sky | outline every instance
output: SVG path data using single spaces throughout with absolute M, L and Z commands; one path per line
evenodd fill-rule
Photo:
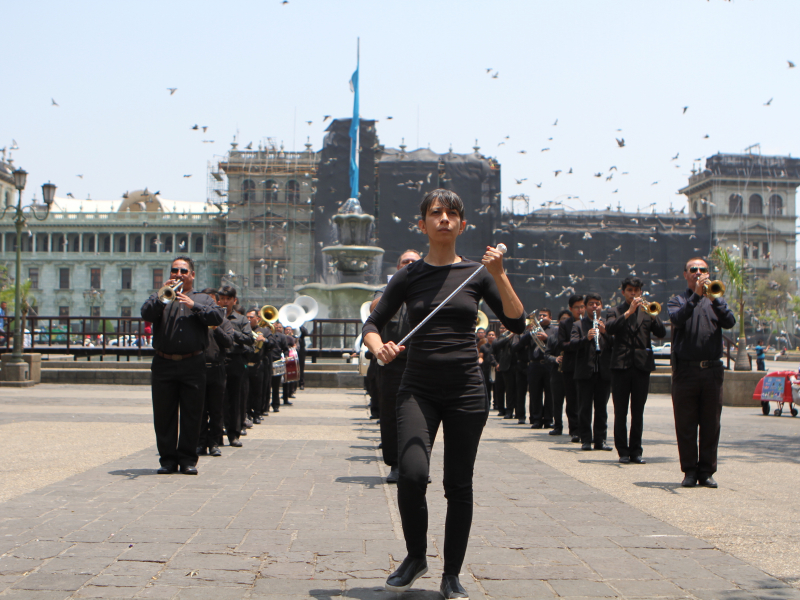
M 57 184 L 57 195 L 109 200 L 145 186 L 168 199 L 205 201 L 207 164 L 224 155 L 235 135 L 243 146 L 272 138 L 288 150 L 301 149 L 308 138 L 316 151 L 321 148 L 326 116 L 349 118 L 353 99 L 348 83 L 356 64 L 356 40 L 360 38 L 361 117 L 376 120 L 380 142 L 388 147 L 428 147 L 437 152 L 471 153 L 476 138 L 483 154 L 497 158 L 502 166 L 503 205 L 525 213 L 525 203 L 508 197 L 528 195 L 530 210 L 555 201 L 577 210 L 621 205 L 624 210 L 682 208 L 686 198 L 675 193 L 687 183 L 694 161 L 720 152 L 737 153 L 756 143 L 763 154 L 800 154 L 800 45 L 796 30 L 800 12 L 798 0 L 569 0 L 469 1 L 279 0 L 90 2 L 77 1 L 4 2 L 0 147 L 11 148 L 15 166 L 28 170 L 27 199 L 47 180 Z

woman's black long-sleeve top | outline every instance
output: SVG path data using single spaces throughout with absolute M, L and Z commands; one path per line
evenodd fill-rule
M 485 399 L 485 391 L 476 348 L 475 326 L 479 301 L 483 299 L 509 331 L 521 333 L 525 330 L 525 311 L 517 318 L 509 318 L 503 313 L 502 302 L 494 278 L 484 269 L 473 279 L 407 342 L 407 364 L 399 392 L 430 394 L 444 388 L 461 396 Z M 392 277 L 377 306 L 363 326 L 362 333 L 379 333 L 405 302 L 407 306 L 411 328 L 415 327 L 468 277 L 480 264 L 463 258 L 461 262 L 444 266 L 432 266 L 421 259 L 400 270 Z

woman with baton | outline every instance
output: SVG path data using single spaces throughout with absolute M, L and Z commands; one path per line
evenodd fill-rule
M 445 598 L 468 598 L 458 578 L 465 555 L 473 513 L 472 476 L 480 437 L 488 416 L 489 407 L 475 343 L 475 325 L 479 301 L 483 299 L 509 330 L 520 333 L 525 331 L 525 312 L 504 271 L 501 251 L 488 246 L 480 264 L 456 255 L 456 239 L 466 230 L 463 201 L 453 191 L 438 189 L 426 194 L 420 206 L 419 229 L 428 236 L 430 249 L 426 257 L 398 271 L 391 279 L 380 301 L 363 327 L 363 339 L 369 350 L 383 363 L 391 362 L 400 352 L 408 351 L 407 365 L 397 396 L 399 463 L 398 502 L 408 554 L 396 571 L 387 578 L 386 590 L 403 592 L 427 571 L 426 553 L 428 521 L 426 496 L 431 450 L 441 422 L 444 436 L 444 487 L 447 504 L 444 550 L 444 569 L 440 591 Z M 407 306 L 411 327 L 416 328 L 434 311 L 433 317 L 412 333 L 407 346 L 382 341 L 379 333 L 404 302 Z

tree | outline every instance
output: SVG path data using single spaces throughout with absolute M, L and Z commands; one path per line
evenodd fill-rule
M 796 299 L 791 293 L 794 287 L 790 274 L 782 269 L 774 269 L 771 273 L 758 279 L 755 284 L 753 303 L 755 308 L 754 313 L 759 322 L 769 326 L 770 334 L 780 335 L 781 331 L 785 330 L 789 316 L 794 312 L 794 306 Z
M 726 247 L 716 246 L 711 255 L 712 260 L 716 262 L 723 281 L 726 285 L 727 293 L 732 291 L 738 306 L 739 335 L 737 355 L 734 370 L 750 371 L 751 367 L 746 350 L 746 342 L 744 322 L 745 295 L 747 291 L 748 283 L 745 272 L 746 266 L 741 258 L 732 256 Z

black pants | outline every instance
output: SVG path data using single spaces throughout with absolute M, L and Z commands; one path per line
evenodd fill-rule
M 503 372 L 502 375 L 504 380 L 505 400 L 505 412 L 506 416 L 512 415 L 515 412 L 517 396 L 517 375 L 514 366 L 508 370 Z
M 589 379 L 575 380 L 579 402 L 579 433 L 582 444 L 593 443 L 597 446 L 603 443 L 607 438 L 607 405 L 610 393 L 610 381 L 603 380 L 599 372 L 595 372 Z M 592 428 L 592 414 L 594 408 L 594 425 Z
M 525 365 L 524 370 L 514 369 L 515 375 L 516 397 L 514 405 L 516 417 L 519 419 L 525 420 L 525 407 L 528 394 L 528 385 L 527 366 Z
M 611 386 L 615 420 L 614 425 L 614 443 L 620 457 L 629 456 L 642 456 L 643 450 L 642 446 L 643 414 L 649 390 L 650 373 L 632 367 L 628 369 L 612 370 L 611 381 Z M 631 417 L 630 438 L 628 438 L 627 419 L 629 405 Z
M 223 420 L 223 405 L 226 383 L 226 374 L 224 364 L 206 366 L 206 378 L 204 412 L 201 421 L 201 427 L 198 447 L 208 448 L 222 444 Z
M 408 554 L 419 559 L 425 556 L 427 547 L 428 515 L 426 495 L 432 447 L 441 422 L 444 438 L 444 488 L 447 505 L 444 546 L 444 574 L 458 576 L 465 556 L 473 516 L 473 490 L 472 483 L 474 464 L 481 435 L 488 416 L 488 412 L 459 412 L 458 398 L 448 394 L 449 390 L 443 389 L 424 397 L 400 393 L 397 398 L 397 412 L 399 461 L 398 503 Z
M 305 383 L 304 380 L 304 375 L 306 356 L 306 352 L 305 348 L 298 349 L 299 375 L 299 379 L 298 383 L 300 388 L 304 388 Z
M 497 409 L 496 402 L 493 401 L 493 395 L 494 383 L 490 380 L 491 374 L 491 368 L 486 369 L 482 369 L 482 372 L 489 406 L 496 410 Z
M 699 477 L 713 475 L 717 469 L 717 456 L 720 433 L 720 421 L 722 406 L 722 392 L 724 373 L 723 367 L 704 369 L 697 367 L 685 367 L 678 365 L 673 369 L 672 396 L 676 432 L 681 469 L 685 473 L 694 473 Z M 698 428 L 699 430 L 699 449 L 698 446 Z
M 377 359 L 373 358 L 370 361 L 365 380 L 365 388 L 370 398 L 369 406 L 371 416 L 373 417 L 380 418 L 380 387 L 378 377 L 378 372 L 379 366 L 377 363 Z
M 280 402 L 282 375 L 273 375 L 271 379 L 272 403 L 273 411 L 276 412 L 279 410 Z M 284 395 L 284 401 L 286 398 Z
M 380 390 L 380 419 L 381 447 L 384 461 L 387 466 L 394 467 L 398 465 L 398 441 L 396 408 L 397 394 L 405 367 L 405 362 L 396 360 L 383 367 L 378 366 L 378 378 Z
M 553 419 L 553 408 L 552 395 L 550 387 L 550 368 L 543 364 L 539 363 L 531 363 L 528 368 L 527 379 L 527 385 L 530 397 L 529 404 L 531 423 L 537 423 L 548 422 Z M 525 418 L 523 402 L 522 414 L 521 418 Z
M 204 356 L 201 354 L 178 362 L 158 356 L 154 357 L 151 367 L 151 390 L 155 431 L 160 463 L 163 467 L 172 468 L 179 466 L 196 466 L 198 458 L 197 448 L 204 406 L 206 375 Z
M 227 436 L 230 442 L 239 438 L 242 426 L 241 401 L 242 389 L 244 373 L 244 364 L 241 358 L 236 357 L 226 361 L 226 373 L 227 377 L 224 401 L 224 419 Z
M 554 429 L 563 430 L 563 414 L 565 395 L 565 387 L 561 372 L 556 367 L 551 369 L 550 376 L 550 388 L 553 411 Z M 572 430 L 573 424 L 569 422 L 569 415 L 568 417 L 569 430 Z
M 253 366 L 249 366 L 246 372 L 249 386 L 247 406 L 247 415 L 252 420 L 260 415 L 260 408 L 263 396 L 263 390 L 262 392 L 264 371 L 261 361 L 257 361 Z
M 262 394 L 261 408 L 260 409 L 261 414 L 268 414 L 270 401 L 271 389 L 272 368 L 272 364 L 270 360 L 265 359 L 263 362 L 263 371 Z
M 574 377 L 574 371 L 563 371 L 561 374 L 564 387 L 564 391 L 566 406 L 566 413 L 570 435 L 579 435 L 579 405 L 577 389 Z M 560 413 L 560 409 L 557 411 Z
M 506 394 L 504 372 L 496 371 L 496 377 L 494 383 L 494 398 L 496 410 L 497 410 L 502 414 L 506 411 L 506 400 L 505 402 Z

